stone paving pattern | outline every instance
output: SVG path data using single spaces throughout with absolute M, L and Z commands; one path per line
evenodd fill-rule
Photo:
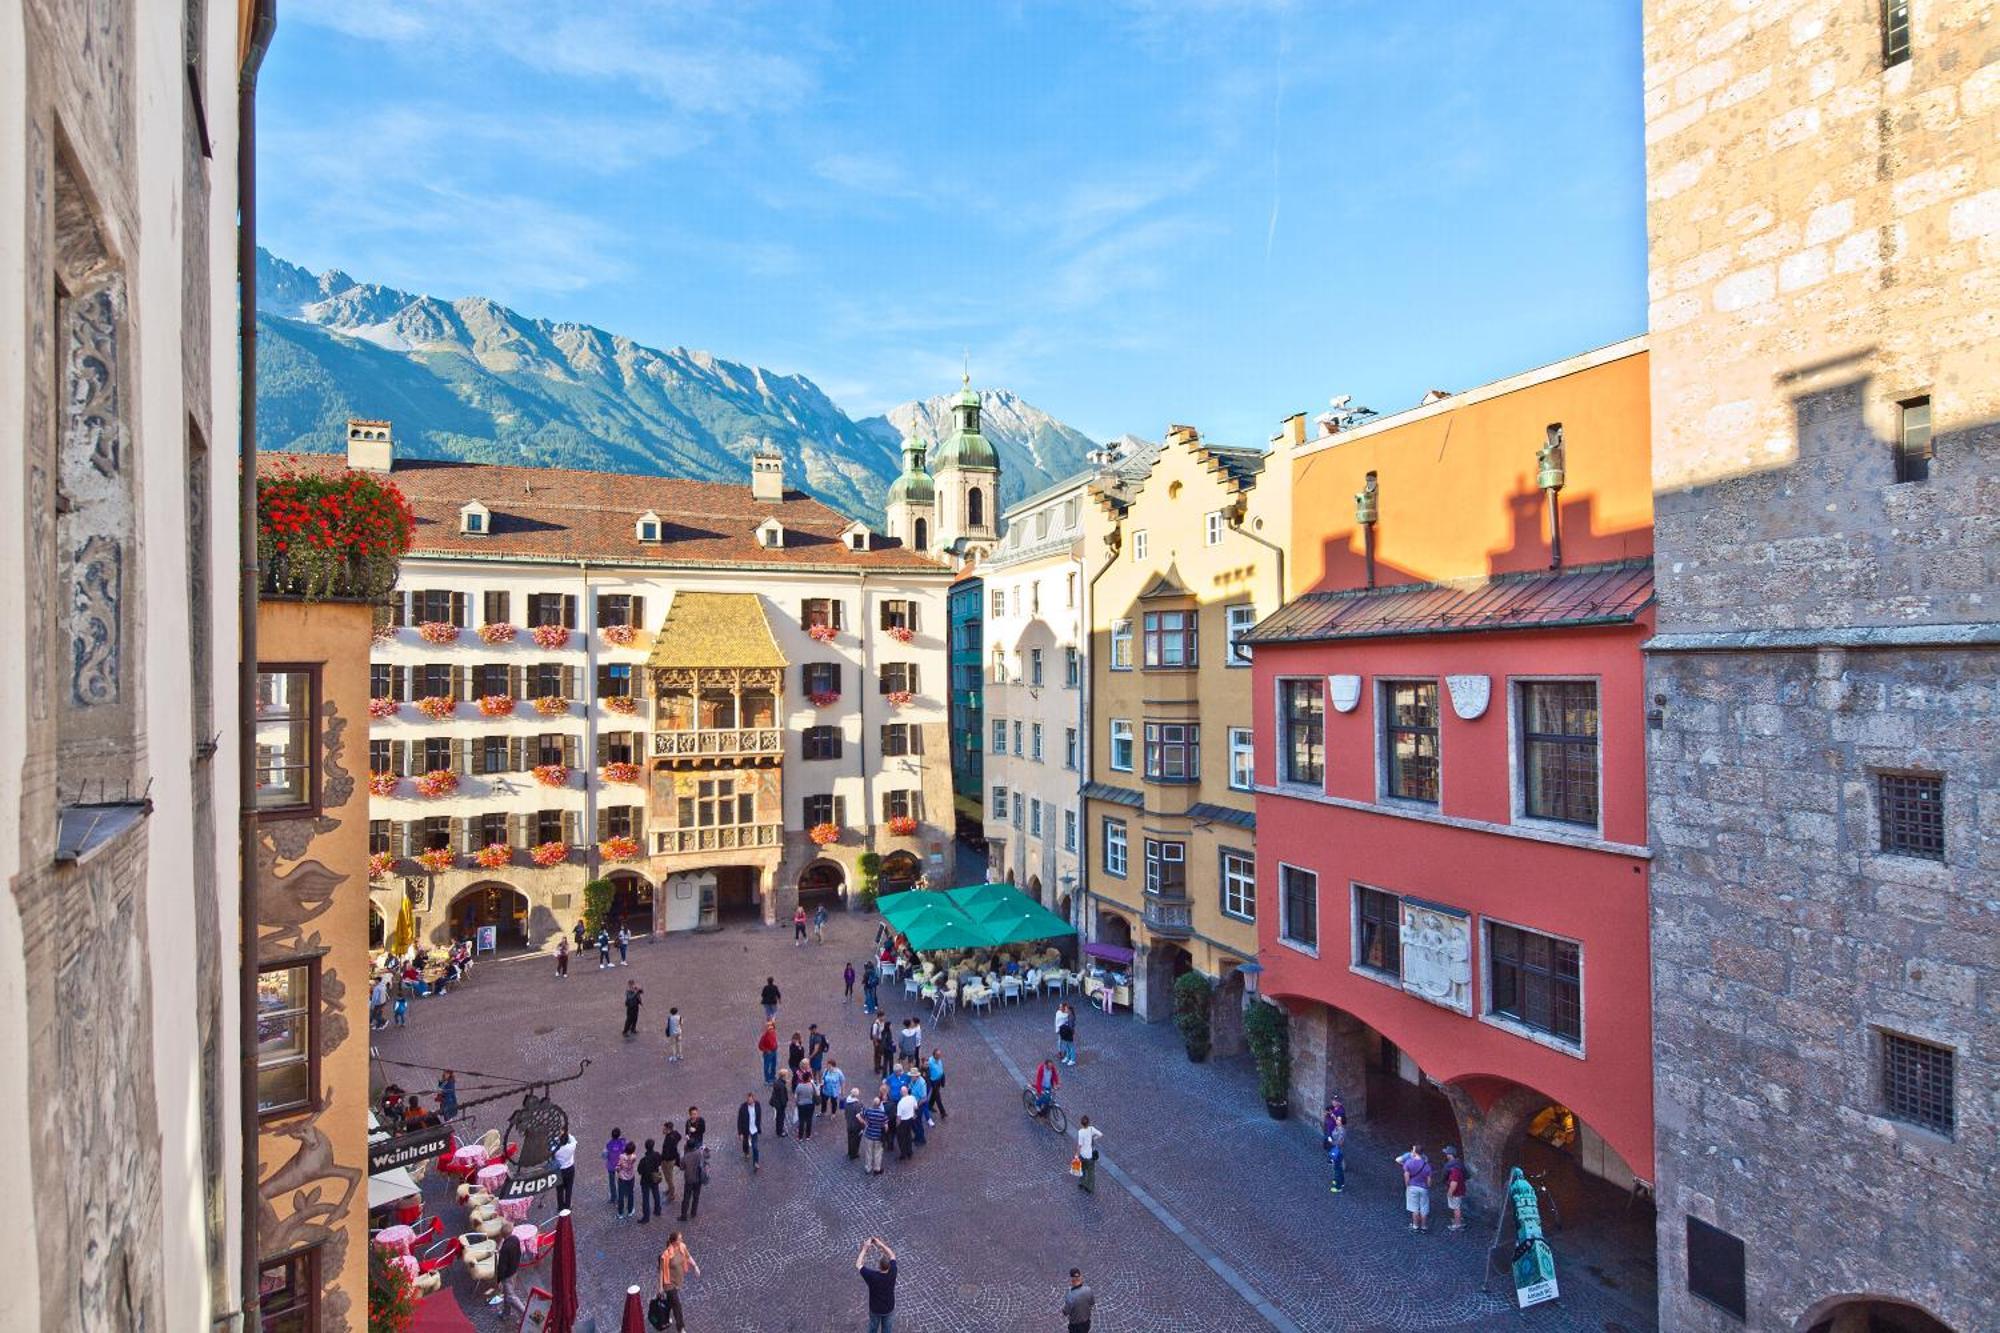
M 374 1034 L 383 1059 L 459 1067 L 463 1101 L 478 1094 L 468 1068 L 521 1077 L 561 1076 L 589 1058 L 585 1077 L 556 1089 L 580 1141 L 575 1209 L 583 1309 L 614 1330 L 625 1286 L 637 1281 L 649 1295 L 668 1225 L 615 1221 L 598 1162 L 611 1126 L 647 1137 L 697 1103 L 710 1122 L 711 1174 L 699 1219 L 684 1225 L 702 1274 L 687 1293 L 692 1328 L 805 1332 L 863 1327 L 865 1302 L 853 1257 L 867 1235 L 879 1232 L 899 1253 L 898 1333 L 1062 1328 L 1059 1299 L 1069 1266 L 1080 1266 L 1100 1296 L 1095 1330 L 1241 1330 L 1274 1324 L 1106 1171 L 1089 1197 L 1066 1175 L 1073 1144 L 1028 1121 L 997 1050 L 1026 1070 L 1051 1046 L 1053 999 L 953 1021 L 941 1033 L 949 1114 L 913 1160 L 871 1180 L 847 1160 L 838 1121 L 806 1143 L 765 1135 L 762 1170 L 753 1177 L 735 1147 L 734 1108 L 759 1082 L 757 991 L 768 974 L 782 987 L 781 1034 L 819 1021 L 844 1069 L 869 1069 L 860 1002 L 841 1006 L 839 970 L 863 956 L 875 918 L 835 917 L 825 946 L 792 947 L 789 931 L 749 926 L 634 945 L 630 966 L 605 972 L 581 958 L 562 982 L 546 958 L 485 961 L 458 994 L 412 1003 L 409 1027 Z M 1518 1315 L 1503 1279 L 1482 1295 L 1479 1272 L 1492 1215 L 1474 1218 L 1465 1234 L 1411 1235 L 1404 1223 L 1393 1136 L 1359 1125 L 1350 1136 L 1349 1189 L 1331 1196 L 1316 1135 L 1304 1121 L 1273 1122 L 1262 1108 L 1247 1058 L 1191 1066 L 1172 1028 L 1079 1009 L 1080 1066 L 1065 1070 L 1059 1100 L 1103 1128 L 1105 1156 L 1293 1326 L 1302 1330 L 1433 1329 L 1639 1330 L 1654 1327 L 1652 1287 L 1594 1282 L 1630 1255 L 1590 1256 L 1605 1237 L 1558 1236 L 1563 1302 Z M 688 1024 L 685 1061 L 667 1066 L 660 1032 L 669 1003 L 681 1006 Z M 639 1038 L 621 1038 L 624 983 L 636 979 L 647 991 Z M 479 1128 L 504 1122 L 511 1099 L 470 1111 Z M 896 1021 L 918 1006 L 885 986 L 886 1008 Z M 428 1086 L 423 1076 L 385 1065 L 404 1086 Z M 1615 1238 L 1629 1250 L 1649 1251 L 1644 1233 Z M 455 1204 L 440 1205 L 450 1229 L 464 1217 Z M 553 1219 L 552 1203 L 535 1207 L 537 1223 Z

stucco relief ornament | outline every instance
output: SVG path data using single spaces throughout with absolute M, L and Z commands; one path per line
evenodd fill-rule
M 1491 679 L 1486 675 L 1450 675 L 1446 678 L 1454 714 L 1462 720 L 1475 720 L 1486 712 L 1490 701 Z
M 1328 676 L 1330 700 L 1336 711 L 1344 714 L 1353 711 L 1359 702 L 1361 686 L 1361 676 L 1352 674 L 1341 674 Z
M 1404 989 L 1434 1003 L 1470 1014 L 1470 918 L 1404 901 L 1401 929 Z

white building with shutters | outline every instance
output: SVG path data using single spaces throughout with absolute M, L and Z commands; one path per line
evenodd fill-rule
M 373 651 L 368 771 L 376 911 L 386 930 L 405 896 L 414 901 L 421 939 L 463 938 L 491 925 L 498 947 L 547 947 L 583 915 L 586 882 L 602 877 L 616 888 L 612 914 L 638 933 L 701 928 L 735 915 L 787 920 L 797 902 L 842 904 L 860 887 L 859 856 L 877 852 L 885 881 L 908 881 L 942 867 L 952 825 L 946 713 L 946 602 L 951 570 L 782 485 L 782 462 L 766 456 L 747 484 L 399 459 L 371 444 L 350 448 L 350 464 L 387 469 L 413 506 L 418 534 Z

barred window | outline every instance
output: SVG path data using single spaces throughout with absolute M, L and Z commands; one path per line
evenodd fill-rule
M 1599 723 L 1597 686 L 1592 682 L 1524 682 L 1519 685 L 1523 808 L 1526 816 L 1594 827 L 1598 824 Z
M 1491 922 L 1487 927 L 1490 968 L 1489 1011 L 1574 1044 L 1581 1042 L 1581 946 L 1573 942 Z
M 1952 1049 L 1885 1031 L 1882 1035 L 1882 1095 L 1886 1115 L 1949 1137 L 1954 1131 L 1954 1104 L 1955 1054 Z
M 1883 852 L 1943 860 L 1945 855 L 1943 809 L 1943 777 L 1934 775 L 1884 773 L 1878 775 L 1878 795 L 1880 810 L 1880 845 Z
M 1386 684 L 1383 718 L 1386 771 L 1386 796 L 1436 805 L 1439 798 L 1438 686 L 1435 681 L 1420 682 L 1408 681 Z

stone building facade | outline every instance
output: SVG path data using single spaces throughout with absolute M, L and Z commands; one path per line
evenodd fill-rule
M 58 1333 L 208 1327 L 237 1309 L 242 1235 L 238 1120 L 235 658 L 236 349 L 233 329 L 239 7 L 225 3 L 29 2 L 0 18 L 0 391 L 9 466 L 0 470 L 0 524 L 12 541 L 9 573 L 0 586 L 0 903 L 0 1121 L 13 1128 L 21 1172 L 10 1215 L 18 1256 L 0 1290 L 0 1327 Z
M 1678 1330 L 1989 1327 L 2000 1265 L 1981 1225 L 1996 1184 L 1999 933 L 1991 903 L 2000 837 L 1995 791 L 2000 667 L 2000 542 L 2000 54 L 1991 6 L 1964 0 L 1912 2 L 1648 0 L 1645 39 L 1658 626 L 1648 661 L 1661 1324 Z

